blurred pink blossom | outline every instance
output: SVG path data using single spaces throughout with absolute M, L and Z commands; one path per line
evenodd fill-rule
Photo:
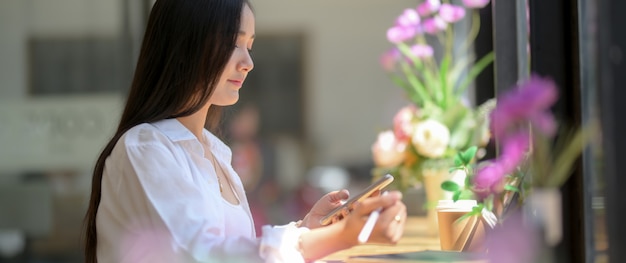
M 501 154 L 498 158 L 497 161 L 501 166 L 504 174 L 508 174 L 514 171 L 521 162 L 529 149 L 531 141 L 530 136 L 528 132 L 524 130 L 515 134 L 506 137 L 503 141 L 503 145 Z
M 406 27 L 416 27 L 420 22 L 420 17 L 415 9 L 405 9 L 403 13 L 397 18 L 396 23 L 397 26 Z
M 393 128 L 395 136 L 398 141 L 404 142 L 408 142 L 413 132 L 414 128 L 413 120 L 417 112 L 417 108 L 413 105 L 409 105 L 402 108 L 397 112 L 393 119 Z
M 499 162 L 493 162 L 479 168 L 475 175 L 472 179 L 473 190 L 477 197 L 481 200 L 487 197 L 492 194 L 497 194 L 503 192 L 503 181 L 505 177 L 504 169 Z
M 380 63 L 383 68 L 387 71 L 391 72 L 391 71 L 395 70 L 395 66 L 396 62 L 400 57 L 400 51 L 396 48 L 392 48 L 386 52 L 381 55 L 380 59 Z
M 558 99 L 558 91 L 555 84 L 552 80 L 533 75 L 530 79 L 517 86 L 512 90 L 499 97 L 497 105 L 491 114 L 491 128 L 495 137 L 500 137 L 505 135 L 508 130 L 517 128 L 520 125 L 526 125 L 527 121 L 536 122 L 531 124 L 537 125 L 538 128 L 547 135 L 551 135 L 556 129 L 556 124 L 553 119 L 550 108 Z
M 530 120 L 531 122 L 537 130 L 543 134 L 548 136 L 552 136 L 556 133 L 557 129 L 557 123 L 555 119 L 553 114 L 550 112 L 541 112 L 543 113 L 538 113 L 532 116 L 531 116 Z
M 438 11 L 441 4 L 440 0 L 425 0 L 424 2 L 420 4 L 417 8 L 417 12 L 418 12 L 420 16 L 427 16 L 434 13 Z
M 177 252 L 175 243 L 172 238 L 172 237 L 166 229 L 162 229 L 139 227 L 135 227 L 133 232 L 122 238 L 119 243 L 119 251 L 121 251 L 120 262 L 124 263 L 139 262 L 184 262 L 184 256 Z
M 447 28 L 447 22 L 444 21 L 441 17 L 437 16 L 434 17 L 426 20 L 425 20 L 422 25 L 424 32 L 431 34 L 435 34 Z
M 416 35 L 417 31 L 417 27 L 392 26 L 394 27 L 389 28 L 387 32 L 387 38 L 389 42 L 394 43 L 399 43 L 407 40 L 412 38 Z
M 464 18 L 466 13 L 464 7 L 450 4 L 445 3 L 447 4 L 442 4 L 439 10 L 439 15 L 444 22 L 452 23 L 456 22 Z
M 518 212 L 512 214 L 505 220 L 495 228 L 490 230 L 486 240 L 487 254 L 489 262 L 516 263 L 541 262 L 538 258 L 541 239 L 538 229 L 525 221 L 522 213 Z
M 399 141 L 395 136 L 393 131 L 387 130 L 378 134 L 377 139 L 371 148 L 373 159 L 376 165 L 380 167 L 392 167 L 396 166 L 400 164 L 404 161 L 405 157 L 405 151 L 408 145 L 404 142 Z
M 432 47 L 428 45 L 418 44 L 411 46 L 411 53 L 418 58 L 422 58 L 431 57 L 433 56 L 434 51 Z
M 463 0 L 463 3 L 466 7 L 471 8 L 482 8 L 486 6 L 490 1 L 491 0 Z

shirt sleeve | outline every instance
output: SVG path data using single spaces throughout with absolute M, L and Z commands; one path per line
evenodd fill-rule
M 188 160 L 177 155 L 163 143 L 126 145 L 129 166 L 124 176 L 130 178 L 135 177 L 137 186 L 144 194 L 139 196 L 146 199 L 146 207 L 136 207 L 137 218 L 143 217 L 141 225 L 147 225 L 157 233 L 166 233 L 170 246 L 158 246 L 150 254 L 169 253 L 165 258 L 179 258 L 181 262 L 188 262 L 187 256 L 194 262 L 304 262 L 298 250 L 298 237 L 306 228 L 299 228 L 292 224 L 284 226 L 265 226 L 261 238 L 230 237 L 225 233 L 220 200 L 209 194 L 202 193 L 198 184 L 206 184 L 191 175 Z M 127 191 L 133 190 L 132 183 L 126 183 Z
M 300 244 L 300 235 L 310 230 L 304 227 L 297 227 L 295 222 L 291 222 L 290 224 L 282 226 L 273 226 L 267 225 L 262 227 L 263 234 L 259 251 L 262 258 L 266 259 L 266 262 L 277 263 L 304 263 L 305 261 L 302 254 Z

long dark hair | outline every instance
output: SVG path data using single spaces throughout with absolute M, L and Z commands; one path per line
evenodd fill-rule
M 191 115 L 201 109 L 208 101 L 235 47 L 237 34 L 240 27 L 240 20 L 244 4 L 249 4 L 247 0 L 157 0 L 152 8 L 148 21 L 132 84 L 123 113 L 116 131 L 97 159 L 93 173 L 91 194 L 88 208 L 84 222 L 84 242 L 85 262 L 97 263 L 97 242 L 96 215 L 101 198 L 101 183 L 105 161 L 122 135 L 131 128 L 138 124 Z M 212 105 L 207 117 L 207 129 L 215 129 L 220 122 L 221 107 Z

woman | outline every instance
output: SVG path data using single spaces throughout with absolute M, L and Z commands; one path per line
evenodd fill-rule
M 101 154 L 95 166 L 90 204 L 86 216 L 85 251 L 87 262 L 295 262 L 321 258 L 333 252 L 356 245 L 357 236 L 370 212 L 382 206 L 383 211 L 370 238 L 371 242 L 394 243 L 400 238 L 406 216 L 406 209 L 398 192 L 369 198 L 359 204 L 343 219 L 325 227 L 320 227 L 318 220 L 348 196 L 347 191 L 332 192 L 321 198 L 301 222 L 280 226 L 265 226 L 260 237 L 256 238 L 251 215 L 241 181 L 230 165 L 231 151 L 224 143 L 204 127 L 214 130 L 219 123 L 220 107 L 234 104 L 238 99 L 238 92 L 253 65 L 250 55 L 255 33 L 255 19 L 247 0 L 158 0 L 152 8 L 129 96 L 116 133 Z

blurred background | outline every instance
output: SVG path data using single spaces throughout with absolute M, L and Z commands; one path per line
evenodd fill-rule
M 80 232 L 89 195 L 92 169 L 98 154 L 113 133 L 129 88 L 144 28 L 153 0 L 0 0 L 0 262 L 82 262 Z M 257 224 L 283 224 L 300 218 L 323 193 L 344 188 L 356 193 L 371 181 L 371 146 L 380 131 L 391 126 L 391 119 L 397 110 L 408 103 L 402 90 L 393 84 L 379 64 L 379 56 L 390 47 L 385 34 L 401 11 L 422 2 L 413 0 L 252 0 L 256 15 L 256 39 L 252 55 L 256 65 L 240 93 L 240 102 L 226 110 L 223 137 L 233 150 L 233 165 L 243 179 Z M 492 97 L 532 71 L 555 77 L 567 101 L 556 110 L 561 115 L 584 121 L 603 113 L 603 142 L 594 142 L 594 148 L 585 154 L 576 176 L 564 187 L 565 240 L 557 257 L 564 262 L 608 262 L 607 250 L 612 253 L 611 263 L 626 259 L 625 251 L 609 250 L 609 243 L 616 247 L 626 243 L 623 225 L 625 206 L 621 201 L 620 186 L 626 183 L 619 175 L 620 146 L 626 147 L 626 141 L 618 136 L 626 131 L 625 121 L 614 114 L 624 89 L 615 88 L 626 81 L 625 76 L 610 72 L 623 72 L 624 33 L 608 25 L 626 22 L 613 6 L 624 5 L 622 0 L 516 0 L 485 8 L 475 53 L 496 52 L 495 68 L 490 68 L 476 80 L 478 89 L 471 89 L 470 98 L 480 102 Z M 417 188 L 409 199 L 411 212 L 419 214 L 422 192 Z M 536 35 L 528 40 L 526 26 Z
M 0 261 L 11 259 L 16 262 L 78 262 L 82 260 L 79 240 L 83 217 L 89 195 L 92 169 L 98 154 L 115 129 L 131 80 L 145 25 L 153 0 L 1 0 L 0 6 L 0 154 Z M 258 224 L 271 223 L 280 224 L 299 219 L 323 193 L 345 187 L 357 191 L 370 181 L 370 147 L 379 131 L 391 125 L 391 119 L 396 110 L 406 103 L 401 89 L 394 86 L 379 65 L 379 55 L 390 47 L 384 35 L 403 8 L 416 5 L 415 1 L 346 0 L 296 1 L 254 0 L 257 36 L 253 51 L 255 67 L 240 93 L 241 97 L 237 105 L 227 108 L 222 138 L 233 148 L 233 164 L 244 180 Z

